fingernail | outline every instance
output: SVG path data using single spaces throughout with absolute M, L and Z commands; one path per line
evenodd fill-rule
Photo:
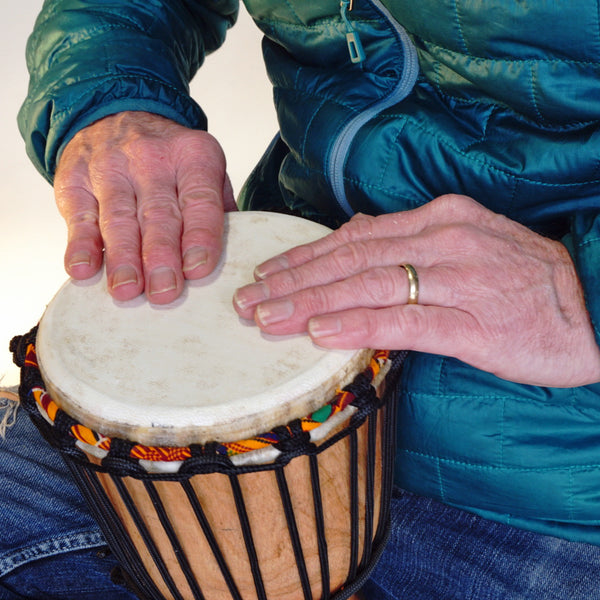
M 234 302 L 241 310 L 245 310 L 250 307 L 269 299 L 270 294 L 269 289 L 262 281 L 257 283 L 253 283 L 238 289 L 234 295 Z
M 270 325 L 278 323 L 288 319 L 291 317 L 294 311 L 294 304 L 288 300 L 272 302 L 258 306 L 256 312 L 256 319 L 263 325 Z
M 206 249 L 201 247 L 194 247 L 187 250 L 184 255 L 183 260 L 183 272 L 191 271 L 202 265 L 207 263 L 208 259 L 208 253 Z
M 254 276 L 258 279 L 263 279 L 274 273 L 284 270 L 289 268 L 289 262 L 286 256 L 277 256 L 257 266 L 254 271 Z
M 160 267 L 155 269 L 150 273 L 149 294 L 152 295 L 163 293 L 176 289 L 177 285 L 177 282 L 175 274 L 173 270 L 167 267 Z
M 83 265 L 88 266 L 91 264 L 91 258 L 89 253 L 84 251 L 80 251 L 73 254 L 69 263 L 69 267 L 71 268 Z
M 323 317 L 316 317 L 309 320 L 308 325 L 308 331 L 311 337 L 318 338 L 332 336 L 341 333 L 342 327 L 340 319 L 336 317 L 331 317 L 325 316 Z
M 122 286 L 133 283 L 136 284 L 138 283 L 137 271 L 130 265 L 124 265 L 120 266 L 114 271 L 112 279 L 112 290 Z

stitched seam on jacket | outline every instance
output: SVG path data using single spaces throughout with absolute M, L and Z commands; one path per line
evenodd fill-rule
M 446 497 L 441 470 L 441 460 L 438 458 L 436 462 L 436 465 L 438 481 L 440 497 L 443 501 L 447 498 Z
M 470 50 L 469 49 L 465 38 L 463 33 L 463 29 L 461 23 L 461 18 L 458 7 L 458 0 L 454 0 L 454 9 L 455 21 L 457 26 L 459 38 L 463 48 L 466 55 L 471 56 Z
M 514 209 L 515 205 L 515 200 L 517 196 L 517 190 L 519 186 L 519 180 L 515 179 L 513 181 L 512 192 L 508 203 L 506 209 L 506 214 L 510 214 Z
M 574 520 L 574 481 L 573 470 L 569 468 L 569 482 L 568 487 L 567 496 L 565 500 L 565 504 L 567 509 L 567 513 L 570 520 Z
M 600 464 L 596 463 L 550 467 L 524 467 L 505 465 L 499 466 L 495 465 L 483 464 L 437 456 L 423 452 L 398 447 L 397 451 L 410 455 L 416 456 L 434 461 L 485 471 L 509 471 L 517 473 L 549 473 L 559 471 L 567 471 L 571 476 L 573 472 L 595 470 L 600 469 Z
M 434 49 L 450 53 L 455 55 L 468 57 L 470 60 L 478 62 L 494 62 L 492 63 L 502 62 L 514 64 L 541 63 L 560 63 L 576 65 L 583 65 L 600 67 L 600 61 L 580 60 L 561 58 L 525 58 L 503 57 L 487 57 L 470 54 L 464 54 L 441 45 L 421 37 L 420 40 Z M 438 63 L 439 59 L 433 57 Z
M 378 183 L 376 185 L 384 187 L 384 180 L 385 174 L 392 159 L 396 154 L 395 152 L 399 139 L 403 132 L 406 125 L 406 119 L 402 121 L 401 125 L 396 134 L 394 138 L 394 143 L 390 144 L 386 150 L 387 155 L 384 161 L 382 161 L 382 165 L 381 169 Z
M 310 129 L 313 122 L 316 117 L 321 110 L 324 105 L 326 101 L 322 100 L 321 102 L 314 111 L 307 123 L 305 128 L 303 137 L 300 146 L 300 150 L 299 148 L 301 158 L 304 159 L 307 139 L 308 138 Z
M 486 116 L 484 120 L 481 124 L 483 128 L 482 135 L 478 139 L 467 145 L 462 147 L 463 151 L 466 152 L 472 147 L 483 142 L 487 137 L 487 129 L 489 121 L 493 115 L 497 112 L 498 108 L 497 106 L 491 106 L 491 108 Z
M 542 123 L 546 123 L 547 119 L 543 116 L 539 109 L 539 102 L 536 93 L 537 85 L 536 70 L 537 64 L 530 64 L 530 89 L 532 105 L 534 111 L 538 118 Z
M 298 15 L 295 9 L 292 5 L 288 0 L 284 0 L 285 5 L 289 8 L 292 14 L 298 21 L 298 22 L 302 23 L 302 21 Z

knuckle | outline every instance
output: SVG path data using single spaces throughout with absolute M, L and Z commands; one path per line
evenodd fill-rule
M 67 224 L 71 227 L 77 227 L 98 226 L 98 215 L 96 211 L 92 210 L 80 210 L 72 213 Z
M 469 210 L 477 206 L 477 203 L 471 198 L 465 195 L 453 193 L 450 193 L 439 196 L 433 202 L 450 210 Z
M 347 273 L 365 269 L 367 250 L 363 242 L 353 242 L 355 243 L 345 244 L 334 249 L 331 253 L 331 259 L 336 270 L 341 273 Z
M 367 339 L 378 339 L 382 327 L 382 321 L 381 316 L 377 310 L 370 310 L 365 312 L 363 319 L 361 321 L 362 335 Z
M 120 237 L 114 240 L 105 239 L 105 243 L 106 251 L 113 256 L 139 256 L 139 248 L 138 239 L 130 236 L 128 237 Z
M 486 248 L 486 241 L 482 236 L 478 225 L 472 223 L 461 222 L 457 223 L 445 223 L 430 229 L 423 235 L 429 236 L 431 247 L 443 249 L 445 254 L 455 254 L 467 256 L 471 255 L 482 250 L 482 246 Z
M 99 219 L 99 223 L 102 230 L 108 230 L 120 227 L 130 227 L 135 226 L 137 229 L 137 216 L 134 208 L 126 203 L 125 204 L 112 206 L 110 210 L 101 210 Z
M 302 264 L 307 263 L 311 261 L 316 258 L 316 253 L 314 247 L 310 244 L 303 244 L 305 245 L 298 246 L 284 253 L 284 254 L 288 259 L 291 264 Z
M 297 269 L 288 269 L 278 273 L 273 276 L 273 279 L 269 285 L 277 294 L 288 295 L 304 288 L 306 284 L 301 271 Z
M 377 267 L 363 272 L 358 275 L 357 281 L 361 294 L 368 300 L 371 305 L 378 306 L 385 306 L 391 302 L 394 303 L 398 295 L 398 284 L 397 279 L 391 274 L 390 269 L 382 267 Z
M 179 225 L 182 220 L 180 210 L 170 197 L 166 195 L 152 197 L 145 200 L 140 205 L 138 209 L 138 219 L 143 225 L 156 224 L 160 226 L 167 226 L 172 227 L 174 224 Z
M 357 240 L 368 238 L 373 235 L 373 230 L 374 222 L 376 218 L 371 216 L 359 213 L 352 217 L 349 221 L 341 226 L 338 230 L 338 236 L 342 242 L 350 242 Z
M 207 205 L 212 205 L 221 206 L 222 202 L 222 195 L 217 189 L 199 184 L 190 187 L 180 194 L 179 201 L 182 211 L 190 211 L 199 208 L 203 208 Z
M 328 312 L 332 310 L 332 306 L 325 288 L 319 286 L 306 290 L 303 300 L 305 307 L 309 314 L 316 314 L 324 312 Z

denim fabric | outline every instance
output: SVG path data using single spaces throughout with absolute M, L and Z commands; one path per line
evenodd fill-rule
M 104 545 L 104 541 L 97 527 L 85 509 L 83 500 L 68 473 L 60 455 L 45 442 L 31 423 L 24 411 L 20 409 L 15 425 L 8 429 L 5 439 L 0 439 L 0 532 L 0 576 L 32 560 L 65 552 Z
M 114 557 L 103 548 L 92 549 L 71 551 L 28 563 L 12 571 L 0 580 L 0 600 L 19 600 L 23 599 L 46 600 L 137 600 L 125 587 L 112 582 L 110 574 L 116 565 Z
M 102 597 L 117 600 L 132 600 L 133 596 L 111 581 L 109 575 L 115 564 L 114 558 L 106 552 L 104 539 L 88 511 L 59 454 L 43 440 L 23 410 L 19 410 L 15 425 L 8 429 L 5 439 L 0 439 L 0 600 L 27 598 L 39 600 L 72 600 L 79 597 L 88 600 Z
M 600 547 L 571 542 L 510 527 L 397 489 L 392 506 L 392 531 L 389 545 L 362 593 L 364 600 L 600 600 Z M 134 600 L 134 596 L 109 578 L 116 561 L 105 549 L 103 538 L 91 518 L 60 457 L 42 439 L 21 410 L 16 425 L 9 429 L 6 438 L 0 444 L 0 600 L 105 600 Z
M 392 510 L 392 530 L 389 543 L 371 578 L 361 592 L 365 600 L 600 600 L 600 547 L 537 534 L 483 518 L 416 495 L 396 490 Z

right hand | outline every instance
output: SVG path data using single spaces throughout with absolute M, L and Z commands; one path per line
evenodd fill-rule
M 145 291 L 151 303 L 164 304 L 173 301 L 180 295 L 185 279 L 196 279 L 208 275 L 216 266 L 222 249 L 223 211 L 237 210 L 226 169 L 225 157 L 219 143 L 208 132 L 189 129 L 161 116 L 143 112 L 124 112 L 106 117 L 79 131 L 67 145 L 60 158 L 54 185 L 57 206 L 68 227 L 68 242 L 65 254 L 65 268 L 73 279 L 85 279 L 95 274 L 105 261 L 109 291 L 116 300 L 130 300 Z

